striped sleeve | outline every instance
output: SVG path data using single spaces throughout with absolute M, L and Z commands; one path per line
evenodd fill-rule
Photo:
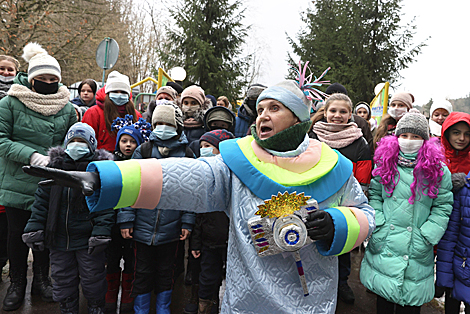
M 335 255 L 340 255 L 350 251 L 361 244 L 367 237 L 369 230 L 369 224 L 366 215 L 360 210 L 354 207 L 336 207 L 324 210 L 329 213 L 332 217 L 335 229 L 334 237 L 331 246 L 327 247 L 323 241 L 317 241 L 316 243 L 319 253 L 326 256 Z
M 93 162 L 89 164 L 87 171 L 92 172 L 98 172 L 100 177 L 100 189 L 96 190 L 92 196 L 86 198 L 90 212 L 95 212 L 110 208 L 116 209 L 126 207 L 153 209 L 156 207 L 160 200 L 162 189 L 162 168 L 160 162 L 156 159 L 133 159 L 133 160 L 113 162 L 115 161 L 107 161 Z

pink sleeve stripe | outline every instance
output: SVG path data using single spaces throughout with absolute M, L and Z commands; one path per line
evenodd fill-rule
M 367 217 L 360 209 L 353 207 L 349 207 L 349 208 L 356 218 L 359 224 L 360 228 L 359 234 L 353 248 L 354 248 L 360 245 L 366 238 L 368 234 L 369 228 L 369 223 Z
M 140 191 L 135 204 L 130 207 L 135 208 L 153 209 L 157 206 L 160 200 L 162 192 L 162 182 L 163 184 L 162 168 L 160 162 L 156 159 L 133 159 L 139 162 L 141 170 L 141 182 Z

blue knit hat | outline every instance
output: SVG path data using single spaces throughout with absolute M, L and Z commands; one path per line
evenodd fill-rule
M 80 138 L 86 141 L 91 152 L 93 155 L 97 147 L 97 142 L 94 129 L 86 123 L 78 122 L 71 126 L 66 135 L 64 141 L 64 147 L 66 147 L 72 139 L 76 138 Z
M 119 117 L 114 120 L 111 127 L 112 131 L 118 130 L 115 149 L 117 151 L 119 151 L 119 142 L 122 135 L 128 135 L 132 137 L 137 142 L 137 146 L 139 146 L 147 140 L 151 132 L 151 125 L 145 119 L 141 118 L 135 123 L 132 122 L 133 116 L 131 115 L 126 115 L 124 119 Z

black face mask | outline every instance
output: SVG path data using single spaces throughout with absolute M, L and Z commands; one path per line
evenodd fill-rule
M 35 91 L 40 94 L 46 95 L 53 94 L 57 93 L 59 87 L 58 84 L 60 83 L 56 82 L 52 83 L 47 83 L 37 80 L 34 79 L 33 78 L 34 82 L 33 86 Z

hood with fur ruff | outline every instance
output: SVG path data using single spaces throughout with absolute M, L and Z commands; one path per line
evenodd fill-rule
M 53 147 L 49 149 L 48 154 L 50 158 L 50 167 L 58 168 L 59 166 L 63 164 L 65 156 L 67 155 L 65 152 L 65 148 L 61 146 L 56 146 L 58 147 Z M 103 149 L 97 149 L 91 161 L 108 160 L 114 160 L 114 158 L 113 154 Z

